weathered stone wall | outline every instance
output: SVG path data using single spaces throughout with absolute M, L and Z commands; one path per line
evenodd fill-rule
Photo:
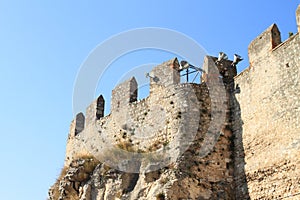
M 150 76 L 150 92 L 158 86 L 162 86 L 167 87 L 176 84 L 180 83 L 180 74 L 178 70 L 179 70 L 179 64 L 177 58 L 173 58 L 175 59 L 170 60 L 159 65 L 154 68 L 153 69 L 149 74 Z
M 100 95 L 95 101 L 90 104 L 91 105 L 87 107 L 86 111 L 85 126 L 88 127 L 94 125 L 95 125 L 96 120 L 98 120 L 104 116 L 104 107 L 105 103 L 104 99 L 102 95 Z
M 286 41 L 279 44 L 280 38 L 278 38 L 279 32 L 276 25 L 272 25 L 249 45 L 249 53 L 250 67 L 235 77 L 235 87 L 239 92 L 235 94 L 234 101 L 234 116 L 235 124 L 234 128 L 235 140 L 235 172 L 237 188 L 237 199 L 245 199 L 249 195 L 251 199 L 278 199 L 299 193 L 300 189 L 300 139 L 299 137 L 300 125 L 300 40 L 299 33 L 291 37 Z
M 273 24 L 265 31 L 254 40 L 251 42 L 248 48 L 249 57 L 249 61 L 251 66 L 255 66 L 256 64 L 256 62 L 260 62 L 260 59 L 264 59 L 263 58 L 270 50 L 270 49 L 274 48 L 281 43 L 281 35 L 279 30 L 276 24 Z
M 205 57 L 203 69 L 208 73 L 203 74 L 201 84 L 180 83 L 179 65 L 177 59 L 172 59 L 154 68 L 150 73 L 150 96 L 137 102 L 137 83 L 133 78 L 117 86 L 112 93 L 111 114 L 104 116 L 104 100 L 102 95 L 87 108 L 86 117 L 81 113 L 78 114 L 71 124 L 67 145 L 65 166 L 68 172 L 74 170 L 74 165 L 81 156 L 93 156 L 102 161 L 111 160 L 115 163 L 101 163 L 86 177 L 84 182 L 63 177 L 58 185 L 75 185 L 72 190 L 81 199 L 110 199 L 115 198 L 128 199 L 268 199 L 299 198 L 300 184 L 300 140 L 299 136 L 300 126 L 300 37 L 298 32 L 282 43 L 278 27 L 274 24 L 249 44 L 248 50 L 250 66 L 237 76 L 236 67 L 228 60 L 217 63 L 215 57 Z M 159 151 L 166 152 L 158 155 L 171 162 L 156 170 L 151 170 L 156 165 L 139 159 L 131 161 L 123 158 L 121 152 L 109 147 L 111 146 L 130 152 L 146 153 Z M 299 32 L 300 16 L 300 5 L 296 13 Z M 134 173 L 125 172 L 126 165 L 131 167 Z M 67 187 L 61 186 L 62 191 L 68 191 Z M 221 134 L 216 134 L 216 130 L 221 130 Z M 114 168 L 108 169 L 106 164 Z M 221 115 L 223 109 L 225 116 Z
M 138 90 L 137 89 L 137 83 L 134 77 L 132 77 L 132 78 L 120 84 L 112 91 L 111 106 L 111 113 L 118 112 L 121 110 L 127 109 L 130 103 L 131 103 L 137 100 L 137 94 Z
M 229 91 L 228 87 L 232 82 L 233 78 L 236 74 L 236 67 L 231 65 L 232 61 L 224 61 L 215 67 L 216 57 L 205 57 L 204 67 L 208 73 L 205 77 L 206 81 L 200 84 L 180 83 L 179 65 L 177 59 L 173 59 L 155 67 L 150 73 L 150 95 L 144 99 L 136 101 L 137 85 L 134 78 L 118 85 L 112 92 L 112 109 L 110 114 L 100 118 L 96 116 L 98 109 L 103 113 L 104 100 L 102 95 L 87 108 L 84 129 L 75 134 L 75 125 L 82 127 L 84 121 L 76 119 L 72 122 L 67 147 L 65 167 L 69 167 L 74 160 L 87 155 L 96 157 L 110 166 L 121 171 L 129 169 L 123 166 L 129 164 L 133 171 L 140 173 L 134 190 L 128 199 L 156 199 L 156 195 L 163 193 L 166 199 L 174 199 L 178 198 L 187 199 L 233 199 L 233 177 L 232 136 L 228 112 L 222 117 L 221 112 L 229 109 Z M 152 166 L 156 162 L 149 163 L 139 160 L 132 164 L 130 160 L 125 159 L 117 152 L 108 146 L 119 148 L 126 151 L 143 153 L 154 152 L 163 150 L 164 154 L 157 154 L 171 161 L 164 163 L 162 158 L 157 159 L 163 166 Z M 140 192 L 152 184 L 157 184 L 161 186 L 149 194 Z M 155 171 L 143 176 L 146 171 L 154 167 L 159 167 Z M 80 119 L 84 116 L 80 113 Z M 118 183 L 113 180 L 117 186 Z

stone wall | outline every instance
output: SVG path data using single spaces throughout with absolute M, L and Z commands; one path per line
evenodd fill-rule
M 85 120 L 82 113 L 78 114 L 71 126 L 67 146 L 65 166 L 68 167 L 76 159 L 87 155 L 95 157 L 109 166 L 116 169 L 133 173 L 144 173 L 155 168 L 157 174 L 164 167 L 172 167 L 164 173 L 171 173 L 176 177 L 168 190 L 165 191 L 165 196 L 171 199 L 178 197 L 185 199 L 192 198 L 213 199 L 218 198 L 233 199 L 233 177 L 232 138 L 231 126 L 229 118 L 229 100 L 230 86 L 236 73 L 236 67 L 231 65 L 232 61 L 227 60 L 215 66 L 216 57 L 206 56 L 203 68 L 206 69 L 205 80 L 200 84 L 180 83 L 179 63 L 176 58 L 155 67 L 150 73 L 150 94 L 147 98 L 137 101 L 137 85 L 134 77 L 120 84 L 112 91 L 111 112 L 108 116 L 103 116 L 104 100 L 101 95 L 87 108 Z M 142 156 L 145 152 L 146 160 L 143 156 L 136 160 L 131 157 L 127 159 L 128 152 L 139 152 Z M 181 184 L 189 183 L 179 191 L 175 192 Z M 74 127 L 82 127 L 78 133 Z M 125 156 L 119 149 L 127 151 Z M 146 178 L 138 181 L 146 181 L 150 178 Z M 148 162 L 149 154 L 152 160 Z M 140 185 L 135 188 L 144 187 Z
M 104 100 L 101 95 L 87 108 L 86 117 L 81 113 L 78 114 L 71 124 L 67 145 L 65 167 L 69 168 L 76 159 L 89 154 L 104 163 L 99 164 L 86 182 L 79 183 L 77 189 L 91 188 L 94 197 L 103 196 L 109 199 L 119 196 L 125 199 L 156 199 L 160 196 L 164 199 L 270 199 L 299 198 L 300 184 L 300 140 L 299 136 L 300 124 L 300 37 L 298 33 L 281 43 L 280 31 L 275 23 L 250 43 L 248 50 L 250 67 L 237 75 L 236 68 L 229 59 L 216 63 L 217 58 L 208 56 L 204 60 L 202 84 L 180 83 L 179 64 L 176 58 L 155 67 L 149 74 L 150 80 L 150 96 L 137 102 L 137 84 L 134 78 L 118 85 L 112 92 L 111 113 L 104 117 Z M 139 153 L 152 158 L 151 162 L 142 156 L 127 158 L 129 153 Z M 100 175 L 96 170 L 103 169 L 106 164 L 114 168 Z M 300 5 L 296 13 L 299 32 L 300 17 Z M 101 179 L 101 188 L 93 176 Z M 113 172 L 118 178 L 112 178 L 108 172 Z M 153 157 L 152 152 L 164 152 Z M 124 194 L 123 185 L 129 185 L 126 189 Z M 152 165 L 157 161 L 161 164 Z M 134 179 L 134 184 L 129 184 Z M 123 177 L 135 177 L 130 179 Z M 220 133 L 215 132 L 221 129 Z
M 112 91 L 111 106 L 111 113 L 118 112 L 122 110 L 127 109 L 130 103 L 135 102 L 137 99 L 137 91 L 138 93 L 137 87 L 137 83 L 134 77 L 132 77 L 132 78 L 120 84 Z
M 279 199 L 299 193 L 300 189 L 300 140 L 299 136 L 300 124 L 300 85 L 299 81 L 300 75 L 300 40 L 299 33 L 280 43 L 280 33 L 276 25 L 272 25 L 249 45 L 249 56 L 250 64 L 249 68 L 245 70 L 235 77 L 235 86 L 239 92 L 234 95 L 234 116 L 235 124 L 234 128 L 235 140 L 235 173 L 237 188 L 237 199 L 246 199 L 245 197 L 253 199 Z

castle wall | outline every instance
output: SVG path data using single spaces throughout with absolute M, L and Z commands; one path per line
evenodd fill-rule
M 249 53 L 250 67 L 235 77 L 235 86 L 240 92 L 235 94 L 234 111 L 234 116 L 235 124 L 234 128 L 235 140 L 235 156 L 237 191 L 237 199 L 244 199 L 248 192 L 251 199 L 277 199 L 291 195 L 300 191 L 300 140 L 299 136 L 300 124 L 300 41 L 299 33 L 291 37 L 283 43 L 274 45 L 274 40 L 279 41 L 277 28 L 273 25 L 249 45 Z
M 101 95 L 95 100 L 87 107 L 86 112 L 85 126 L 87 127 L 93 125 L 95 125 L 95 122 L 101 118 L 104 117 L 104 107 L 105 103 L 104 99 L 102 95 Z
M 181 188 L 181 192 L 176 194 L 185 198 L 192 188 L 197 188 L 193 195 L 203 198 L 256 199 L 273 199 L 291 196 L 299 191 L 300 171 L 299 157 L 300 141 L 299 137 L 300 121 L 300 87 L 299 83 L 300 71 L 300 44 L 299 33 L 293 36 L 281 44 L 280 34 L 276 25 L 272 25 L 249 45 L 249 56 L 251 63 L 250 67 L 232 79 L 236 74 L 236 68 L 231 65 L 232 61 L 227 60 L 217 64 L 217 70 L 212 68 L 217 58 L 208 56 L 204 60 L 204 70 L 210 74 L 203 74 L 203 84 L 179 84 L 178 62 L 176 58 L 154 68 L 150 75 L 151 89 L 150 96 L 142 100 L 136 102 L 137 86 L 134 78 L 124 82 L 114 89 L 112 97 L 112 112 L 107 116 L 103 117 L 104 107 L 104 100 L 102 95 L 87 108 L 86 117 L 81 113 L 77 115 L 71 126 L 67 145 L 66 166 L 77 156 L 90 154 L 108 160 L 115 156 L 111 151 L 107 151 L 105 143 L 127 151 L 144 152 L 150 152 L 165 148 L 169 143 L 173 158 L 180 154 L 185 153 L 179 165 L 180 172 L 185 175 L 184 182 L 189 183 L 189 187 Z M 213 105 L 211 101 L 222 97 L 226 98 L 226 119 L 219 124 L 223 129 L 219 138 L 210 137 L 209 140 L 219 139 L 209 153 L 203 157 L 196 156 L 204 152 L 203 147 L 208 146 L 204 142 L 210 134 L 209 128 L 212 124 L 211 119 Z M 186 127 L 196 127 L 196 134 L 186 148 L 184 142 L 194 131 Z M 223 82 L 225 86 L 226 92 L 218 91 L 217 86 L 209 84 Z M 147 170 L 147 164 L 141 163 L 132 169 L 137 170 L 141 167 Z M 196 102 L 195 98 L 201 103 L 189 108 L 188 102 Z M 176 190 L 181 187 L 175 183 L 172 187 Z M 201 121 L 197 121 L 197 112 L 199 112 Z M 169 197 L 174 198 L 170 192 Z
M 177 58 L 173 58 L 175 59 L 170 60 L 159 65 L 153 68 L 149 75 L 150 75 L 150 92 L 155 88 L 159 86 L 167 87 L 172 85 L 180 83 L 180 74 L 178 70 L 179 70 L 179 64 Z
M 136 199 L 140 192 L 146 190 L 145 185 L 149 186 L 149 190 L 154 188 L 149 183 L 160 184 L 159 195 L 165 181 L 169 180 L 169 184 L 163 193 L 167 199 L 278 199 L 298 197 L 300 189 L 300 94 L 300 36 L 298 32 L 282 43 L 278 27 L 274 24 L 250 43 L 248 49 L 250 66 L 237 76 L 236 68 L 229 59 L 218 63 L 216 57 L 207 56 L 204 60 L 204 72 L 201 84 L 180 83 L 179 63 L 176 58 L 158 65 L 149 73 L 150 79 L 150 94 L 147 98 L 137 101 L 137 83 L 134 77 L 120 84 L 112 91 L 111 108 L 111 113 L 104 117 L 104 98 L 100 96 L 88 106 L 85 116 L 80 112 L 71 123 L 67 145 L 65 164 L 66 168 L 75 158 L 91 155 L 113 168 L 122 171 L 133 173 L 139 172 L 137 183 L 144 183 L 131 188 L 137 190 L 131 199 Z M 146 153 L 147 159 L 125 158 L 120 150 L 138 153 L 141 158 L 143 153 L 163 152 L 154 156 Z M 300 5 L 296 12 L 298 27 L 299 32 L 300 17 Z M 112 180 L 115 186 L 120 184 L 120 180 Z M 169 164 L 165 166 L 164 160 L 170 160 Z M 226 115 L 222 118 L 221 111 L 225 111 Z M 221 133 L 216 133 L 221 127 Z M 158 166 L 155 172 L 152 168 Z
M 137 87 L 137 83 L 134 77 L 132 77 L 132 78 L 116 86 L 112 92 L 111 105 L 111 112 L 118 112 L 123 109 L 128 108 L 129 104 L 137 100 L 137 94 L 138 92 Z
M 235 67 L 231 66 L 232 61 L 226 61 L 213 72 L 208 70 L 214 68 L 216 58 L 206 57 L 204 66 L 210 74 L 206 77 L 211 81 L 208 85 L 204 82 L 200 84 L 180 83 L 179 65 L 177 59 L 173 59 L 155 67 L 150 73 L 150 95 L 144 99 L 136 101 L 137 85 L 134 78 L 118 85 L 112 92 L 111 113 L 98 119 L 97 114 L 99 109 L 103 111 L 104 99 L 99 97 L 87 108 L 84 128 L 79 134 L 74 134 L 77 118 L 72 122 L 68 140 L 65 165 L 67 166 L 77 157 L 84 155 L 91 155 L 106 161 L 109 166 L 121 170 L 124 165 L 130 165 L 130 169 L 141 172 L 149 170 L 155 162 L 149 163 L 138 160 L 139 164 L 133 163 L 129 160 L 123 163 L 121 154 L 111 147 L 131 152 L 147 153 L 160 151 L 158 163 L 165 167 L 164 159 L 170 160 L 169 164 L 174 167 L 175 163 L 181 180 L 172 186 L 175 190 L 182 182 L 187 182 L 187 186 L 176 194 L 185 199 L 190 198 L 195 199 L 200 197 L 204 199 L 215 198 L 233 198 L 233 166 L 231 142 L 232 131 L 225 128 L 228 119 L 218 119 L 217 123 L 212 118 L 216 118 L 220 115 L 218 109 L 228 108 L 228 95 L 222 82 L 222 77 L 230 67 L 229 74 L 223 79 L 232 79 L 236 72 Z M 167 193 L 170 199 L 178 198 L 175 194 Z M 190 194 L 191 188 L 196 188 L 196 193 Z M 218 132 L 223 127 L 221 136 Z M 116 163 L 109 163 L 111 161 Z
M 264 57 L 270 50 L 274 48 L 281 43 L 281 35 L 279 30 L 276 24 L 272 24 L 269 28 L 260 35 L 249 44 L 248 51 L 250 65 L 256 65 L 257 62 L 260 62 L 261 57 Z

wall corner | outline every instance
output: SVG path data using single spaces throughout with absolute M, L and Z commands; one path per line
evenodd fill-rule
M 248 55 L 250 64 L 252 64 L 256 61 L 258 61 L 261 57 L 266 55 L 273 49 L 281 43 L 281 35 L 279 30 L 276 24 L 272 24 L 272 25 L 256 38 L 249 44 L 248 49 Z

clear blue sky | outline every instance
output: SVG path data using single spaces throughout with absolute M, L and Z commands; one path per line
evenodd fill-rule
M 72 98 L 73 86 L 80 66 L 92 50 L 100 43 L 111 36 L 130 29 L 145 27 L 159 27 L 172 29 L 183 33 L 191 37 L 204 47 L 209 54 L 216 55 L 221 50 L 230 55 L 237 53 L 247 58 L 247 48 L 249 43 L 259 34 L 275 21 L 279 27 L 284 41 L 287 37 L 289 32 L 296 32 L 295 11 L 300 0 L 286 1 L 257 0 L 249 1 L 234 0 L 224 1 L 220 0 L 198 1 L 155 0 L 143 1 L 139 0 L 117 1 L 13 1 L 0 1 L 0 79 L 1 91 L 0 116 L 1 130 L 0 153 L 1 162 L 0 167 L 1 174 L 0 193 L 0 198 L 4 200 L 35 200 L 46 199 L 48 189 L 55 181 L 63 165 L 66 141 L 70 123 L 73 117 L 72 104 Z M 146 51 L 142 54 L 131 55 L 121 63 L 116 63 L 115 67 L 125 67 L 130 70 L 131 59 L 136 59 L 135 65 L 152 62 L 159 63 L 170 58 L 168 54 L 159 54 L 150 51 Z M 97 88 L 99 92 L 103 91 L 105 98 L 109 103 L 111 85 L 102 84 Z M 239 65 L 239 72 L 249 65 L 247 59 Z

